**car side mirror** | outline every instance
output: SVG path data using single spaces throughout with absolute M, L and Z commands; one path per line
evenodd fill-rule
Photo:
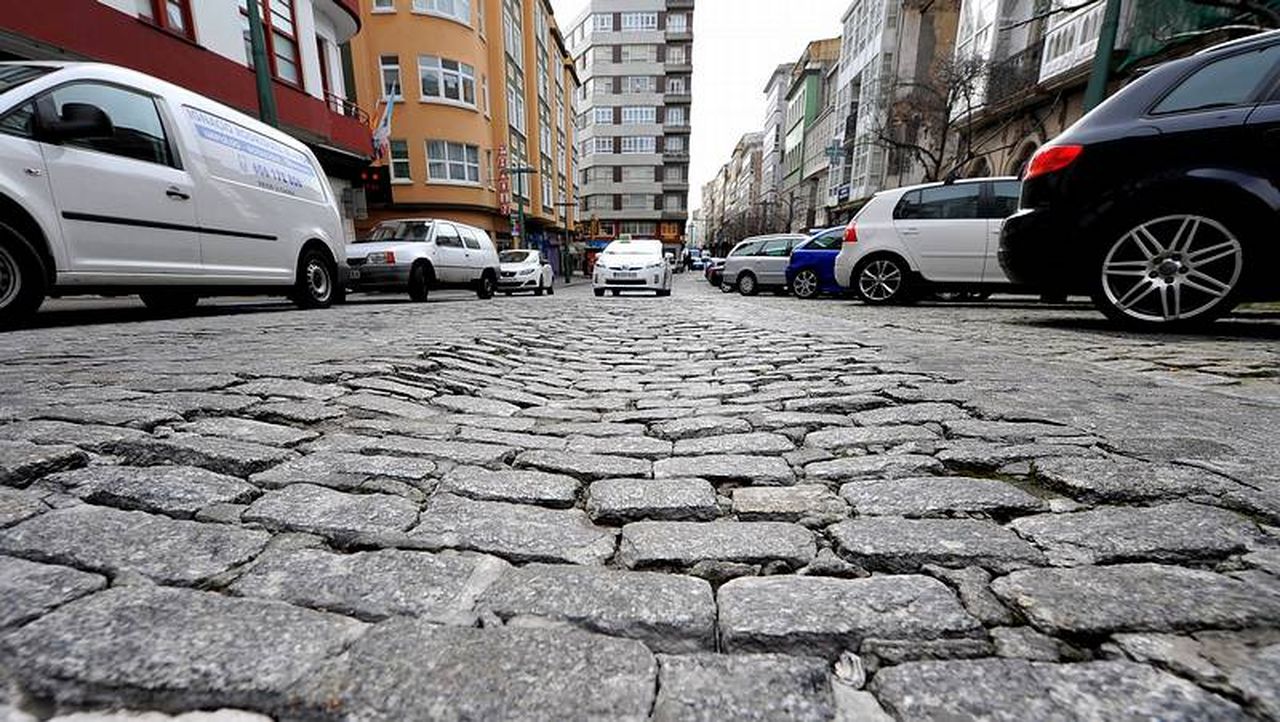
M 86 103 L 69 103 L 63 105 L 61 117 L 42 119 L 42 132 L 53 142 L 62 142 L 73 140 L 111 138 L 114 134 L 114 126 L 108 115 L 99 107 Z

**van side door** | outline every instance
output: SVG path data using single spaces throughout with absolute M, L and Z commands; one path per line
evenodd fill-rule
M 197 278 L 202 271 L 195 185 L 160 110 L 161 99 L 147 92 L 114 84 L 87 80 L 71 82 L 51 90 L 36 100 L 38 116 L 54 119 L 102 113 L 110 120 L 109 136 L 58 141 L 46 138 L 41 147 L 67 253 L 69 271 L 90 275 L 87 282 L 118 275 L 130 276 L 133 281 L 179 276 Z
M 468 275 L 466 281 L 470 282 L 479 280 L 484 270 L 488 265 L 488 260 L 482 246 L 473 229 L 462 227 L 457 227 L 463 243 Z

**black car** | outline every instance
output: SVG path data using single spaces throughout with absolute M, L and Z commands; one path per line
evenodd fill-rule
M 999 261 L 1011 279 L 1048 295 L 1087 293 L 1109 318 L 1133 326 L 1165 328 L 1205 322 L 1227 313 L 1240 301 L 1279 298 L 1280 224 L 1280 32 L 1269 32 L 1218 46 L 1154 68 L 1092 111 L 1036 153 L 1024 174 L 1020 210 L 1003 224 Z

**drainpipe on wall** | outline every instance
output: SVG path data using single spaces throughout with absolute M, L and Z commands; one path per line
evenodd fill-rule
M 1086 113 L 1103 101 L 1106 95 L 1106 87 L 1110 78 L 1112 62 L 1119 22 L 1122 0 L 1107 0 L 1090 77 L 1084 98 L 1083 108 Z
M 278 116 L 273 93 L 271 72 L 267 54 L 264 29 L 258 0 L 247 0 L 247 7 L 251 46 L 258 98 L 260 120 L 274 127 L 279 127 Z

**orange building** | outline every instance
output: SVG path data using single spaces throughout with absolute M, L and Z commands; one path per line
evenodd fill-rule
M 447 218 L 487 229 L 499 244 L 564 249 L 575 220 L 574 91 L 580 84 L 548 0 L 361 0 L 362 31 L 350 42 L 357 96 L 377 119 L 392 101 L 389 156 L 381 161 L 390 175 L 390 203 L 370 198 L 368 219 L 361 223 L 362 230 L 386 218 L 416 216 Z M 513 232 L 521 204 L 525 215 L 526 233 Z

